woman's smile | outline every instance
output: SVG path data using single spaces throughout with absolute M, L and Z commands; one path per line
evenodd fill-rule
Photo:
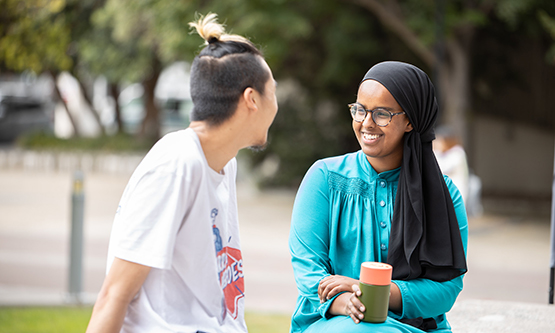
M 374 134 L 363 131 L 361 131 L 361 133 L 364 143 L 368 144 L 372 144 L 377 142 L 383 135 L 384 134 Z

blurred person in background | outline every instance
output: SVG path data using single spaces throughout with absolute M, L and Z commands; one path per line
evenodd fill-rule
M 222 25 L 217 23 L 215 14 L 210 14 L 190 24 L 206 42 L 206 46 L 194 60 L 191 69 L 191 93 L 194 106 L 190 128 L 166 135 L 154 145 L 134 172 L 122 196 L 114 222 L 109 248 L 107 274 L 92 313 L 87 332 L 247 332 L 244 316 L 244 289 L 243 266 L 239 238 L 235 181 L 237 169 L 236 155 L 240 149 L 248 147 L 261 148 L 266 145 L 268 130 L 276 115 L 278 108 L 275 95 L 276 84 L 271 71 L 259 50 L 248 40 L 240 36 L 226 34 Z
M 433 142 L 433 148 L 439 165 L 442 172 L 450 178 L 457 187 L 462 196 L 469 217 L 475 217 L 479 216 L 483 213 L 483 209 L 481 201 L 481 193 L 482 185 L 480 177 L 473 173 L 468 164 L 466 152 L 459 138 L 449 126 L 440 126 L 435 130 L 436 138 Z
M 359 87 L 356 103 L 349 105 L 354 133 L 361 147 L 360 151 L 317 161 L 307 172 L 298 191 L 294 204 L 289 242 L 294 272 L 299 294 L 296 309 L 292 317 L 291 332 L 451 332 L 445 313 L 450 310 L 463 287 L 463 275 L 467 272 L 466 251 L 468 231 L 465 207 L 460 193 L 452 181 L 441 173 L 432 150 L 432 143 L 438 108 L 433 85 L 425 73 L 415 66 L 400 62 L 384 62 L 376 65 L 368 71 Z M 370 262 L 388 262 L 393 268 L 388 317 L 384 323 L 369 323 L 361 321 L 366 310 L 358 298 L 361 294 L 358 286 L 361 263 Z
M 462 196 L 465 203 L 467 204 L 469 188 L 469 170 L 465 151 L 459 139 L 448 126 L 440 126 L 435 130 L 436 134 L 436 138 L 433 142 L 433 148 L 440 168 L 445 175 L 449 176 L 458 189 Z

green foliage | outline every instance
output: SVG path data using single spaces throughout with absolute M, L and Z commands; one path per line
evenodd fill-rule
M 19 333 L 63 333 L 84 332 L 89 322 L 92 311 L 92 307 L 84 307 L 0 307 L 0 332 Z M 245 319 L 250 333 L 269 333 L 288 332 L 290 324 L 290 316 L 286 315 L 246 312 Z
M 146 140 L 142 140 L 126 134 L 119 134 L 111 136 L 102 136 L 91 138 L 76 138 L 66 139 L 58 138 L 51 134 L 45 133 L 33 133 L 21 136 L 17 141 L 18 147 L 35 150 L 73 151 L 120 152 L 145 152 L 152 146 L 153 142 Z
M 538 10 L 538 18 L 544 28 L 550 35 L 553 42 L 551 46 L 546 55 L 547 61 L 555 66 L 555 17 L 551 17 L 545 10 Z
M 512 29 L 516 29 L 520 21 L 523 14 L 531 10 L 535 7 L 536 0 L 503 0 L 498 3 L 496 7 L 496 12 L 497 16 L 508 24 Z
M 2 9 L 0 29 L 0 63 L 4 63 L 6 67 L 16 71 L 32 70 L 37 73 L 48 70 L 66 70 L 72 67 L 72 59 L 68 56 L 67 51 L 71 42 L 70 29 L 64 18 L 60 13 L 66 4 L 65 0 L 47 1 L 38 0 L 30 1 L 1 0 L 0 5 Z

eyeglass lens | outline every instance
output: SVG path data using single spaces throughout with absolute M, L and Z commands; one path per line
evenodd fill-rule
M 382 109 L 375 109 L 367 111 L 373 115 L 371 115 L 374 122 L 379 126 L 385 126 L 389 124 L 391 120 L 391 113 L 386 110 Z M 362 122 L 366 118 L 367 112 L 361 105 L 351 105 L 351 113 L 354 120 L 358 122 Z

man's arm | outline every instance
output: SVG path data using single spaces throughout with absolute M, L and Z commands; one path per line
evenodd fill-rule
M 151 267 L 115 258 L 105 279 L 96 302 L 94 306 L 91 318 L 86 333 L 103 332 L 101 333 L 120 332 L 128 306 L 131 301 L 139 291 L 150 271 Z

